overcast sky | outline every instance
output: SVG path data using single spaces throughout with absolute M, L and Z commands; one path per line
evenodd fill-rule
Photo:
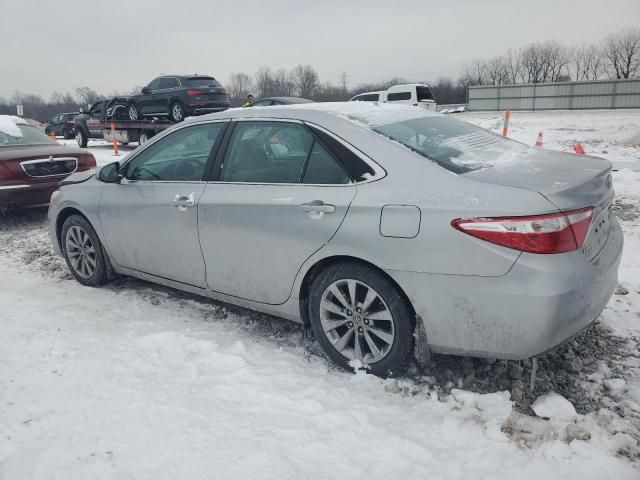
M 53 91 L 72 92 L 79 86 L 87 86 L 101 93 L 126 92 L 136 85 L 144 85 L 157 75 L 168 73 L 190 73 L 211 74 L 224 82 L 232 72 L 243 71 L 252 74 L 262 65 L 288 69 L 300 63 L 310 63 L 319 73 L 322 81 L 340 82 L 340 72 L 346 71 L 349 86 L 397 77 L 413 80 L 434 80 L 440 76 L 457 76 L 465 61 L 502 54 L 508 47 L 518 47 L 533 41 L 556 39 L 570 45 L 600 40 L 609 33 L 640 24 L 640 0 L 398 0 L 394 1 L 318 0 L 219 1 L 209 0 L 135 0 L 85 1 L 0 0 L 0 97 L 9 98 L 15 90 L 49 96 Z

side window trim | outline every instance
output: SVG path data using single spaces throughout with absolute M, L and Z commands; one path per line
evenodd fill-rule
M 311 155 L 316 142 L 320 144 L 341 169 L 346 173 L 350 180 L 350 184 L 355 184 L 356 182 L 354 177 L 350 171 L 343 163 L 328 145 L 327 146 L 318 135 L 314 131 L 309 125 L 305 125 L 305 128 L 310 132 L 314 139 L 314 142 L 311 146 L 309 154 L 305 163 L 300 182 L 303 183 L 303 181 Z
M 367 183 L 379 180 L 385 177 L 387 173 L 385 169 L 367 155 L 352 145 L 348 142 L 322 126 L 309 122 L 303 122 L 309 127 L 311 127 L 310 130 L 317 129 L 329 136 L 344 147 L 349 150 L 364 163 L 370 167 L 374 172 L 371 178 L 363 180 L 355 179 L 351 171 L 341 162 L 340 163 L 350 175 L 355 183 Z M 323 144 L 334 157 L 337 157 L 334 152 Z M 314 138 L 318 138 L 314 131 Z

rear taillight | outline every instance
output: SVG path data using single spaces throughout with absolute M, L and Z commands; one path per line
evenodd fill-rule
M 96 162 L 95 158 L 92 154 L 88 153 L 84 153 L 86 154 L 80 155 L 78 157 L 78 165 L 79 169 L 83 169 L 84 170 L 96 167 Z
M 206 93 L 206 91 L 200 90 L 190 89 L 186 91 L 187 96 L 195 96 L 202 95 Z
M 64 123 L 69 126 L 74 126 L 74 121 L 69 120 Z
M 492 243 L 525 252 L 544 254 L 561 253 L 575 250 L 582 247 L 590 226 L 593 215 L 593 208 L 589 207 L 582 209 L 551 214 L 520 217 L 468 218 L 452 220 L 451 225 L 462 232 Z

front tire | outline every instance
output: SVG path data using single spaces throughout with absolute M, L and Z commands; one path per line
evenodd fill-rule
M 80 148 L 86 148 L 87 146 L 88 141 L 88 137 L 84 130 L 81 128 L 77 128 L 75 137 L 78 144 Z
M 331 266 L 322 271 L 312 283 L 309 298 L 309 315 L 311 326 L 318 341 L 328 356 L 341 367 L 353 371 L 354 360 L 358 361 L 373 374 L 383 377 L 400 375 L 405 371 L 412 355 L 414 346 L 414 319 L 410 307 L 396 286 L 386 277 L 371 267 L 356 263 L 344 263 Z
M 83 217 L 79 215 L 72 215 L 65 220 L 62 228 L 60 241 L 66 262 L 69 269 L 78 282 L 86 286 L 100 286 L 108 281 L 108 273 L 105 256 L 101 243 L 95 231 L 89 222 Z

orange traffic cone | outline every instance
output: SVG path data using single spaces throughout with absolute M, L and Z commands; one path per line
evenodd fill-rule
M 539 133 L 536 141 L 535 144 L 536 147 L 542 147 L 543 145 L 543 133 L 541 130 Z
M 52 140 L 57 141 L 57 138 L 54 132 L 52 131 L 50 131 L 49 135 L 51 139 L 54 139 Z
M 112 139 L 114 152 L 114 156 L 119 156 L 119 152 L 118 143 L 116 139 L 115 132 L 115 124 L 113 121 L 111 124 Z
M 580 155 L 584 155 L 587 153 L 581 144 L 574 144 L 573 146 L 575 153 Z

